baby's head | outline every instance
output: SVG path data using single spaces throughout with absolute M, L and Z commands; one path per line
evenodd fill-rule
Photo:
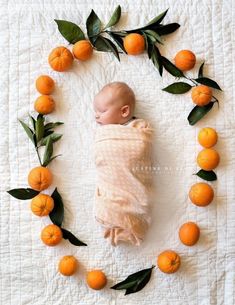
M 120 82 L 113 82 L 104 86 L 99 93 L 95 95 L 94 102 L 95 118 L 97 123 L 104 125 L 109 124 L 123 124 L 127 122 L 133 115 L 135 106 L 135 97 L 134 93 L 130 87 L 126 83 Z

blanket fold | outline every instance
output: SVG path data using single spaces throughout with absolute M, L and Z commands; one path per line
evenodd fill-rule
M 148 122 L 142 119 L 136 119 L 126 126 L 115 124 L 105 125 L 98 128 L 95 137 L 95 161 L 97 169 L 97 185 L 95 195 L 96 202 L 95 207 L 95 216 L 97 221 L 105 228 L 104 237 L 110 239 L 112 245 L 116 246 L 120 241 L 129 242 L 135 245 L 139 245 L 143 239 L 150 223 L 150 204 L 149 196 L 152 180 L 151 168 L 152 164 L 152 141 L 153 131 Z

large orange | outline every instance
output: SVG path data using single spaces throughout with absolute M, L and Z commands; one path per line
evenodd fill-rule
M 170 273 L 174 273 L 179 269 L 180 265 L 180 256 L 175 252 L 171 250 L 167 250 L 161 253 L 160 253 L 157 259 L 157 264 L 159 268 L 162 272 L 170 274 Z
M 58 268 L 59 272 L 65 276 L 70 276 L 74 274 L 77 271 L 78 265 L 77 259 L 73 256 L 69 255 L 71 256 L 66 256 L 62 257 L 60 261 L 59 262 Z
M 207 171 L 210 171 L 216 168 L 218 165 L 220 161 L 220 157 L 218 153 L 215 149 L 210 148 L 206 148 L 199 152 L 198 156 L 197 157 L 197 162 L 200 168 L 201 168 Z
M 191 70 L 195 65 L 196 61 L 196 57 L 194 53 L 192 51 L 188 50 L 180 50 L 176 55 L 174 59 L 175 61 L 175 66 L 179 68 L 180 70 L 185 71 Z
M 73 61 L 73 56 L 69 49 L 66 48 L 62 46 L 56 47 L 58 48 L 53 49 L 49 55 L 48 61 L 52 69 L 59 72 L 63 72 L 71 68 Z
M 212 201 L 214 197 L 214 193 L 213 188 L 208 184 L 203 182 L 201 183 L 197 183 L 191 186 L 189 193 L 189 197 L 192 203 L 198 206 L 203 207 L 209 205 Z
M 192 246 L 197 243 L 198 240 L 200 236 L 200 230 L 197 224 L 193 222 L 187 222 L 182 225 L 179 230 L 179 237 L 181 241 L 184 245 L 191 246 Z
M 36 81 L 36 88 L 40 94 L 41 93 L 43 95 L 47 95 L 51 94 L 54 90 L 55 84 L 54 80 L 49 76 L 47 75 L 42 75 L 38 77 Z
M 39 194 L 33 198 L 31 202 L 31 209 L 34 214 L 38 216 L 46 216 L 53 210 L 54 206 L 54 201 L 52 197 L 48 195 L 44 194 Z
M 51 113 L 55 108 L 55 103 L 52 97 L 48 95 L 40 95 L 36 100 L 34 104 L 34 109 L 39 113 L 44 115 L 47 114 Z
M 207 105 L 211 101 L 212 97 L 212 91 L 210 87 L 203 85 L 199 85 L 197 86 L 196 86 L 192 89 L 191 96 L 192 99 L 195 104 L 201 107 Z
M 77 42 L 76 42 L 73 47 L 73 54 L 76 59 L 83 61 L 85 61 L 91 58 L 93 52 L 93 48 L 91 44 L 88 40 L 81 40 Z
M 48 246 L 54 246 L 60 243 L 62 239 L 63 235 L 61 230 L 58 226 L 54 224 L 49 224 L 51 225 L 48 225 L 42 230 L 41 235 L 41 239 L 45 245 L 46 244 Z
M 105 287 L 107 283 L 107 279 L 105 274 L 100 270 L 91 270 L 93 271 L 89 271 L 87 274 L 86 280 L 89 287 L 95 290 L 99 290 Z
M 32 169 L 29 173 L 28 178 L 28 182 L 31 188 L 35 190 L 40 191 L 47 189 L 51 184 L 52 182 L 52 174 L 49 169 L 45 167 L 40 166 Z
M 200 130 L 198 134 L 198 141 L 202 147 L 209 148 L 213 147 L 216 144 L 218 139 L 218 135 L 214 128 L 206 127 Z
M 145 49 L 145 40 L 143 36 L 137 33 L 132 33 L 125 36 L 125 37 L 123 41 L 124 48 L 128 55 L 137 55 L 143 53 Z

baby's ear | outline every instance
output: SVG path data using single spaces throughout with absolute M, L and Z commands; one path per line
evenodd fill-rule
M 130 112 L 130 106 L 128 105 L 126 105 L 122 107 L 121 110 L 121 114 L 123 118 L 125 118 L 129 116 Z

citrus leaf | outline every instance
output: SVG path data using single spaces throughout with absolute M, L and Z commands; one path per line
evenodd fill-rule
M 19 121 L 24 129 L 26 133 L 35 146 L 36 146 L 36 144 L 33 135 L 34 137 L 34 133 L 28 125 L 23 122 L 24 121 L 19 120 Z
M 49 213 L 49 216 L 52 222 L 58 226 L 61 227 L 64 217 L 64 207 L 62 199 L 56 187 L 55 189 L 51 196 L 53 198 L 54 202 L 54 206 L 53 210 Z
M 116 24 L 117 24 L 120 19 L 121 15 L 121 8 L 119 4 L 113 13 L 108 23 L 104 28 L 105 29 L 115 25 Z
M 83 32 L 79 26 L 71 22 L 64 20 L 58 20 L 54 19 L 55 22 L 57 23 L 58 29 L 62 35 L 69 43 L 74 44 L 78 41 L 81 40 L 85 39 L 85 36 Z
M 202 169 L 198 171 L 195 175 L 196 175 L 201 178 L 207 181 L 213 181 L 217 180 L 217 176 L 214 171 L 206 171 Z
M 199 70 L 198 74 L 198 78 L 202 78 L 203 76 L 203 72 L 204 62 L 203 62 L 200 67 Z
M 167 87 L 166 87 L 161 90 L 168 92 L 168 93 L 177 94 L 182 94 L 188 92 L 191 88 L 192 86 L 187 83 L 183 82 L 177 82 L 172 84 Z
M 99 51 L 109 52 L 110 51 L 114 54 L 116 58 L 120 61 L 119 54 L 117 48 L 112 41 L 104 37 L 100 36 L 96 39 L 96 40 L 94 44 L 95 48 Z
M 199 83 L 213 88 L 218 90 L 222 91 L 222 90 L 216 82 L 208 78 L 204 77 L 200 77 L 194 80 Z
M 158 49 L 154 44 L 152 48 L 151 59 L 156 68 L 158 69 L 160 76 L 162 76 L 163 68 L 162 62 L 161 59 L 161 55 Z
M 178 23 L 169 23 L 171 24 L 164 25 L 160 25 L 156 27 L 153 27 L 153 31 L 154 29 L 160 36 L 161 34 L 161 36 L 170 34 L 176 31 L 180 26 Z
M 49 137 L 48 136 L 53 134 L 55 132 L 52 130 L 44 130 L 43 138 Z M 43 140 L 42 139 L 42 141 L 43 141 Z
M 34 198 L 35 196 L 39 194 L 39 191 L 34 190 L 30 188 L 17 188 L 19 189 L 14 189 L 7 191 L 10 195 L 18 199 L 22 200 L 26 200 Z
M 65 228 L 61 228 L 63 234 L 63 238 L 66 239 L 68 239 L 70 243 L 76 246 L 87 246 L 87 244 L 81 241 L 70 232 L 69 231 L 64 229 Z
M 93 8 L 92 10 L 86 21 L 87 34 L 89 38 L 90 42 L 91 40 L 92 45 L 94 45 L 94 43 L 101 30 L 101 21 L 94 11 Z
M 124 48 L 122 36 L 120 38 L 120 35 L 112 32 L 110 31 L 106 32 L 109 34 L 107 35 L 111 35 L 110 36 L 122 50 L 124 53 L 127 53 Z
M 211 109 L 213 106 L 214 102 L 210 102 L 210 103 L 206 105 L 201 107 L 199 106 L 195 106 L 190 113 L 188 117 L 189 124 L 192 125 L 196 124 L 199 120 L 203 118 Z
M 169 9 L 168 9 L 162 13 L 151 20 L 146 26 L 147 27 L 151 26 L 152 25 L 160 24 L 161 22 L 165 17 Z
M 36 121 L 36 137 L 38 143 L 42 138 L 44 134 L 44 118 L 43 116 L 39 114 Z
M 150 40 L 154 43 L 159 42 L 157 43 L 163 44 L 162 38 L 161 38 L 159 34 L 152 30 L 146 30 L 142 32 L 145 33 L 146 33 Z
M 45 130 L 49 130 L 61 125 L 65 123 L 61 122 L 54 122 L 56 123 L 51 122 L 46 124 L 45 124 L 44 128 Z
M 184 77 L 184 76 L 183 72 L 179 69 L 172 63 L 166 58 L 163 56 L 161 56 L 161 60 L 164 67 L 170 74 L 176 77 L 181 78 L 179 77 Z
M 53 143 L 57 142 L 62 136 L 62 134 L 52 133 L 52 134 L 47 136 L 43 138 L 41 142 L 41 146 L 42 146 L 46 145 L 48 138 L 51 137 Z
M 53 142 L 52 137 L 50 134 L 47 138 L 45 150 L 43 159 L 43 163 L 42 166 L 44 166 L 44 167 L 48 165 L 50 161 L 51 157 L 53 153 Z
M 34 132 L 35 130 L 36 125 L 36 121 L 31 115 L 30 117 L 31 122 L 32 124 Z
M 117 290 L 121 290 L 125 289 L 126 290 L 125 295 L 132 294 L 130 293 L 135 293 L 141 290 L 146 286 L 150 279 L 151 278 L 152 270 L 155 266 L 153 266 L 150 268 L 141 270 L 128 276 L 125 280 L 111 287 L 111 289 Z

